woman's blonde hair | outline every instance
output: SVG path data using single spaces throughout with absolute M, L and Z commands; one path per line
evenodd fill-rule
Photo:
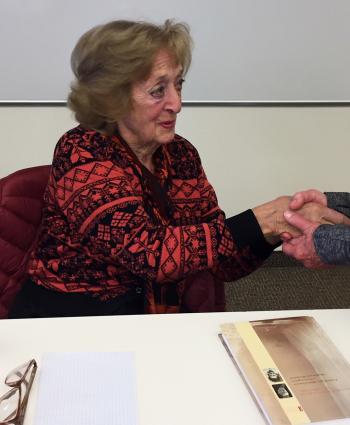
M 190 66 L 191 60 L 192 41 L 188 26 L 182 23 L 175 23 L 167 19 L 164 24 L 159 26 L 150 23 L 119 20 L 92 28 L 80 38 L 72 53 L 71 60 L 72 69 L 76 79 L 71 86 L 71 91 L 68 98 L 68 106 L 74 111 L 76 120 L 85 127 L 94 129 L 111 135 L 115 130 L 119 119 L 131 109 L 131 86 L 134 82 L 147 78 L 151 71 L 154 56 L 160 49 L 165 48 L 173 53 L 177 65 L 181 65 L 185 74 Z

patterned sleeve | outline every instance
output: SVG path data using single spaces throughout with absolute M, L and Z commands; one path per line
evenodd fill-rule
M 55 198 L 70 227 L 71 245 L 81 245 L 88 255 L 97 260 L 111 264 L 120 264 L 134 274 L 148 281 L 163 283 L 180 281 L 192 272 L 211 269 L 220 275 L 233 280 L 254 270 L 263 261 L 256 256 L 247 244 L 239 247 L 232 236 L 232 230 L 238 227 L 226 222 L 224 214 L 218 207 L 215 194 L 202 171 L 201 184 L 203 195 L 211 197 L 213 202 L 210 209 L 203 212 L 206 220 L 199 224 L 176 226 L 154 224 L 143 203 L 142 191 L 132 184 L 133 175 L 127 173 L 123 167 L 116 166 L 111 160 L 97 160 L 89 157 L 89 153 L 81 150 L 75 154 L 77 158 L 83 158 L 70 168 L 56 172 L 60 165 L 58 157 L 54 164 L 56 168 Z

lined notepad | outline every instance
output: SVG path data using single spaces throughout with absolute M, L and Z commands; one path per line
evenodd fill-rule
M 86 352 L 76 353 L 47 353 L 43 358 L 39 366 L 38 397 L 34 425 L 61 425 L 65 424 L 84 425 L 138 425 L 138 415 L 135 363 L 134 354 L 130 352 Z

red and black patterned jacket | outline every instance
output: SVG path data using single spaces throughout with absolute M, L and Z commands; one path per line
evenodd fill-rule
M 149 312 L 156 312 L 155 303 L 166 304 L 167 292 L 176 292 L 179 304 L 186 278 L 199 271 L 208 270 L 215 276 L 225 281 L 237 279 L 255 270 L 274 249 L 266 243 L 251 209 L 227 220 L 218 205 L 216 195 L 205 174 L 197 151 L 188 141 L 177 135 L 171 143 L 159 147 L 154 156 L 155 174 L 169 200 L 169 218 L 163 216 L 140 166 L 119 136 L 104 136 L 97 131 L 84 129 L 79 126 L 65 133 L 56 145 L 51 173 L 45 195 L 45 205 L 41 230 L 29 267 L 29 272 L 34 282 L 55 291 L 90 293 L 104 300 L 116 297 L 138 287 L 144 288 Z

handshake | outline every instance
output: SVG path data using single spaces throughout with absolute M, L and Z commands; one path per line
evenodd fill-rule
M 276 243 L 278 239 L 282 241 L 282 249 L 284 253 L 302 262 L 306 268 L 324 268 L 332 264 L 350 264 L 350 259 L 348 254 L 350 250 L 350 219 L 345 215 L 327 206 L 327 196 L 323 193 L 312 189 L 296 193 L 293 197 L 283 196 L 253 209 L 266 240 L 271 243 Z

